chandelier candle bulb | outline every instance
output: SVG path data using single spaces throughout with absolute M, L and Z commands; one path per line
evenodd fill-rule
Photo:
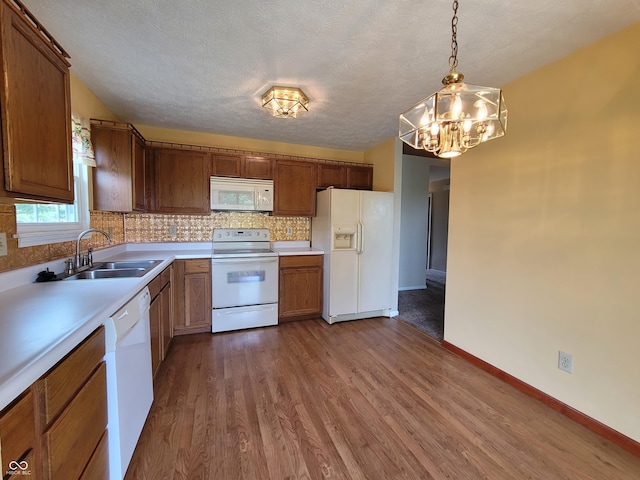
M 507 119 L 507 110 L 501 90 L 497 88 L 479 86 L 462 83 L 464 75 L 457 71 L 457 15 L 458 1 L 454 0 L 453 5 L 454 15 L 452 21 L 452 53 L 449 59 L 450 71 L 442 80 L 443 88 L 402 113 L 399 118 L 399 138 L 413 148 L 426 150 L 441 158 L 451 158 L 459 155 L 483 142 L 502 136 L 506 133 Z

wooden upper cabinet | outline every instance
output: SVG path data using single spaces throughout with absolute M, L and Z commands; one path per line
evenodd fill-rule
M 152 157 L 154 189 L 154 211 L 166 213 L 205 214 L 210 213 L 210 164 L 211 160 L 207 152 L 164 148 L 154 148 Z
M 246 156 L 222 153 L 211 153 L 211 174 L 215 176 L 256 179 L 273 179 L 273 161 L 271 158 L 258 156 Z
M 243 156 L 243 177 L 251 179 L 263 179 L 268 180 L 273 179 L 273 159 L 267 157 L 251 156 Z
M 224 154 L 211 154 L 211 174 L 215 176 L 236 177 L 242 177 L 242 156 L 238 155 Z
M 146 205 L 146 149 L 144 139 L 140 136 L 134 135 L 132 142 L 133 153 L 132 156 L 133 168 L 132 166 L 133 174 L 132 185 L 133 207 L 133 211 L 146 211 Z
M 119 212 L 144 211 L 146 206 L 145 197 L 145 143 L 143 138 L 132 125 L 98 120 L 92 120 L 91 133 L 93 146 L 95 151 L 97 167 L 93 170 L 94 196 L 94 203 L 93 208 L 97 210 Z
M 347 171 L 347 188 L 352 189 L 369 190 L 373 190 L 373 167 L 364 165 L 362 166 L 356 166 L 350 165 L 346 167 Z
M 312 162 L 292 160 L 281 160 L 276 160 L 274 185 L 275 195 L 274 209 L 273 214 L 283 216 L 315 216 L 316 189 L 316 164 Z
M 0 196 L 73 203 L 74 193 L 71 135 L 70 85 L 68 56 L 52 37 L 44 35 L 41 31 L 47 31 L 16 1 L 2 0 L 0 4 L 0 52 L 3 80 L 0 84 L 0 105 L 1 115 L 3 166 L 1 170 Z
M 318 163 L 317 168 L 317 188 L 323 189 L 332 186 L 336 188 L 346 188 L 347 182 L 346 168 L 344 165 L 336 164 L 330 164 Z

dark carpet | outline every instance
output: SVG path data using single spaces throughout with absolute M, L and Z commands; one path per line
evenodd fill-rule
M 399 291 L 398 304 L 399 315 L 397 318 L 413 325 L 439 341 L 442 341 L 444 336 L 444 306 L 446 277 L 446 273 L 432 270 L 427 271 L 426 289 Z

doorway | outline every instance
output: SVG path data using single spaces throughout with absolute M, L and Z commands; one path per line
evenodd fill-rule
M 411 259 L 413 263 L 401 262 L 400 289 L 398 296 L 398 318 L 411 324 L 439 341 L 444 339 L 444 320 L 449 196 L 449 163 L 438 159 L 431 159 L 403 156 L 403 163 L 401 224 L 411 224 L 411 230 L 407 227 L 401 228 L 401 255 Z M 424 179 L 417 181 L 416 175 L 419 171 L 413 165 L 415 161 L 429 164 Z M 421 279 L 413 278 L 408 281 L 410 270 L 417 274 L 416 267 L 422 271 Z M 418 225 L 422 225 L 422 242 L 409 236 L 419 234 L 416 229 Z M 419 248 L 423 248 L 421 267 L 414 261 L 420 257 Z M 426 199 L 418 209 L 421 196 Z M 404 276 L 402 270 L 404 266 L 405 270 Z

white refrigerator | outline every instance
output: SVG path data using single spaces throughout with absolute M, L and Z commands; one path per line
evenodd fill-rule
M 392 241 L 393 219 L 393 193 L 329 188 L 317 193 L 317 206 L 316 215 L 312 220 L 312 247 L 324 250 L 324 264 L 323 319 L 329 323 L 381 316 L 389 316 L 392 308 Z

